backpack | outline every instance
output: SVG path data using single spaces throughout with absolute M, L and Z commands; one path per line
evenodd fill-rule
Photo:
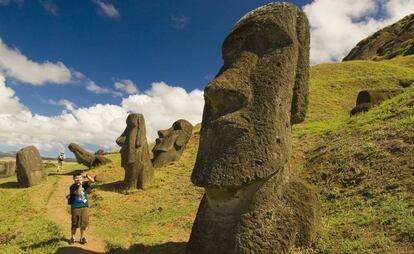
M 70 194 L 66 196 L 67 201 L 68 205 L 72 205 L 72 201 L 73 197 L 72 199 L 73 195 Z
M 69 193 L 66 197 L 68 205 L 72 205 L 74 195 L 71 193 Z

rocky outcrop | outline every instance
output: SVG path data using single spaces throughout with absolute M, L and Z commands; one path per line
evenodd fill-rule
M 187 254 L 287 253 L 294 247 L 308 246 L 315 238 L 319 217 L 319 202 L 316 195 L 309 186 L 291 176 L 291 169 L 288 162 L 291 156 L 291 124 L 303 121 L 307 106 L 309 67 L 309 35 L 308 22 L 304 13 L 293 4 L 276 2 L 268 4 L 247 14 L 237 23 L 224 41 L 222 50 L 224 65 L 216 77 L 204 90 L 205 103 L 201 127 L 199 148 L 191 179 L 194 184 L 205 189 L 205 194 L 200 204 L 187 247 Z
M 16 157 L 17 178 L 20 186 L 23 187 L 29 187 L 39 183 L 47 180 L 47 174 L 45 169 L 39 152 L 35 146 L 29 146 L 24 148 L 17 152 Z
M 399 56 L 405 56 L 414 54 L 414 14 L 411 14 L 399 21 L 378 31 L 372 35 L 361 41 L 357 44 L 343 60 L 343 61 L 356 60 L 377 60 L 390 59 Z

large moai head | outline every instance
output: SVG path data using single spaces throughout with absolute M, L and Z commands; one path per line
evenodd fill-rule
M 17 178 L 20 186 L 25 187 L 29 187 L 39 183 L 47 179 L 47 175 L 39 152 L 35 146 L 29 146 L 24 148 L 17 152 L 16 156 L 16 160 Z
M 158 131 L 158 138 L 156 139 L 156 143 L 153 149 L 153 167 L 159 167 L 168 163 L 174 161 L 178 160 L 182 154 L 185 147 L 191 136 L 193 125 L 184 119 L 180 119 L 173 123 L 172 127 L 168 129 Z
M 78 163 L 83 164 L 89 167 L 91 167 L 93 162 L 93 154 L 87 151 L 77 144 L 73 143 L 70 143 L 68 147 L 71 152 L 73 152 L 76 158 Z
M 192 175 L 193 184 L 207 188 L 235 187 L 254 182 L 280 172 L 285 168 L 291 154 L 291 124 L 303 121 L 306 111 L 307 103 L 309 67 L 309 32 L 307 19 L 303 12 L 290 3 L 270 3 L 247 14 L 238 21 L 223 43 L 222 50 L 224 64 L 214 80 L 208 84 L 204 92 L 205 101 L 200 138 L 200 143 L 195 166 Z
M 126 124 L 127 124 L 126 128 L 120 137 L 115 141 L 121 148 L 121 164 L 124 168 L 140 159 L 141 158 L 137 158 L 137 149 L 142 146 L 147 144 L 145 124 L 144 118 L 142 114 L 131 114 L 127 117 Z

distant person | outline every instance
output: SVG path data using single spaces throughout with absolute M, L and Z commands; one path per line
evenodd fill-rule
M 60 173 L 58 172 L 63 171 L 63 164 L 65 157 L 64 152 L 61 152 L 59 156 L 58 157 L 58 163 L 57 172 Z
M 76 172 L 73 176 L 74 183 L 70 186 L 69 199 L 68 203 L 71 205 L 71 237 L 68 244 L 75 244 L 75 236 L 77 228 L 80 228 L 80 237 L 79 244 L 86 244 L 87 242 L 84 233 L 87 227 L 89 222 L 88 207 L 88 191 L 90 188 L 90 183 L 94 183 L 94 179 L 91 176 L 87 175 L 86 176 L 89 181 L 84 182 L 81 172 Z

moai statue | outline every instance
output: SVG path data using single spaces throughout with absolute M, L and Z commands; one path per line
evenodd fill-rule
M 23 187 L 29 187 L 39 183 L 47 180 L 47 174 L 45 169 L 39 152 L 35 146 L 29 146 L 24 148 L 17 152 L 16 157 L 17 178 L 20 186 Z
M 150 158 L 146 136 L 146 131 L 144 118 L 142 114 L 130 114 L 127 118 L 126 122 L 127 124 L 126 128 L 120 137 L 115 141 L 121 148 L 121 164 L 125 171 L 124 186 L 128 189 L 132 189 L 136 188 L 143 189 L 152 181 L 154 172 Z
M 223 43 L 222 51 L 224 64 L 214 80 L 209 83 L 204 92 L 205 101 L 200 138 L 199 148 L 191 179 L 194 184 L 205 188 L 205 194 L 201 201 L 187 248 L 187 254 L 203 254 L 288 253 L 291 248 L 309 245 L 314 238 L 319 218 L 319 202 L 316 194 L 305 184 L 292 178 L 289 163 L 291 155 L 291 124 L 303 121 L 306 113 L 307 103 L 309 67 L 309 35 L 308 22 L 304 13 L 293 4 L 277 2 L 268 4 L 252 11 L 239 20 Z
M 70 143 L 68 147 L 70 151 L 72 151 L 74 154 L 78 163 L 87 166 L 90 170 L 93 166 L 94 167 L 106 164 L 112 161 L 100 154 L 94 154 L 92 153 L 87 151 L 83 148 L 77 144 L 73 143 Z
M 156 139 L 156 143 L 153 149 L 153 158 L 152 162 L 154 167 L 160 167 L 170 162 L 179 160 L 185 148 L 185 147 L 191 136 L 193 127 L 188 121 L 181 119 L 173 123 L 172 127 L 166 130 L 162 130 L 158 131 L 159 138 Z
M 384 101 L 404 92 L 404 89 L 378 89 L 374 90 L 363 90 L 359 92 L 357 98 L 356 102 L 356 106 L 350 111 L 350 116 L 357 114 L 357 113 L 366 112 L 372 107 L 380 104 Z
M 15 175 L 16 171 L 16 165 L 15 161 L 0 161 L 0 178 L 4 178 L 9 177 Z

